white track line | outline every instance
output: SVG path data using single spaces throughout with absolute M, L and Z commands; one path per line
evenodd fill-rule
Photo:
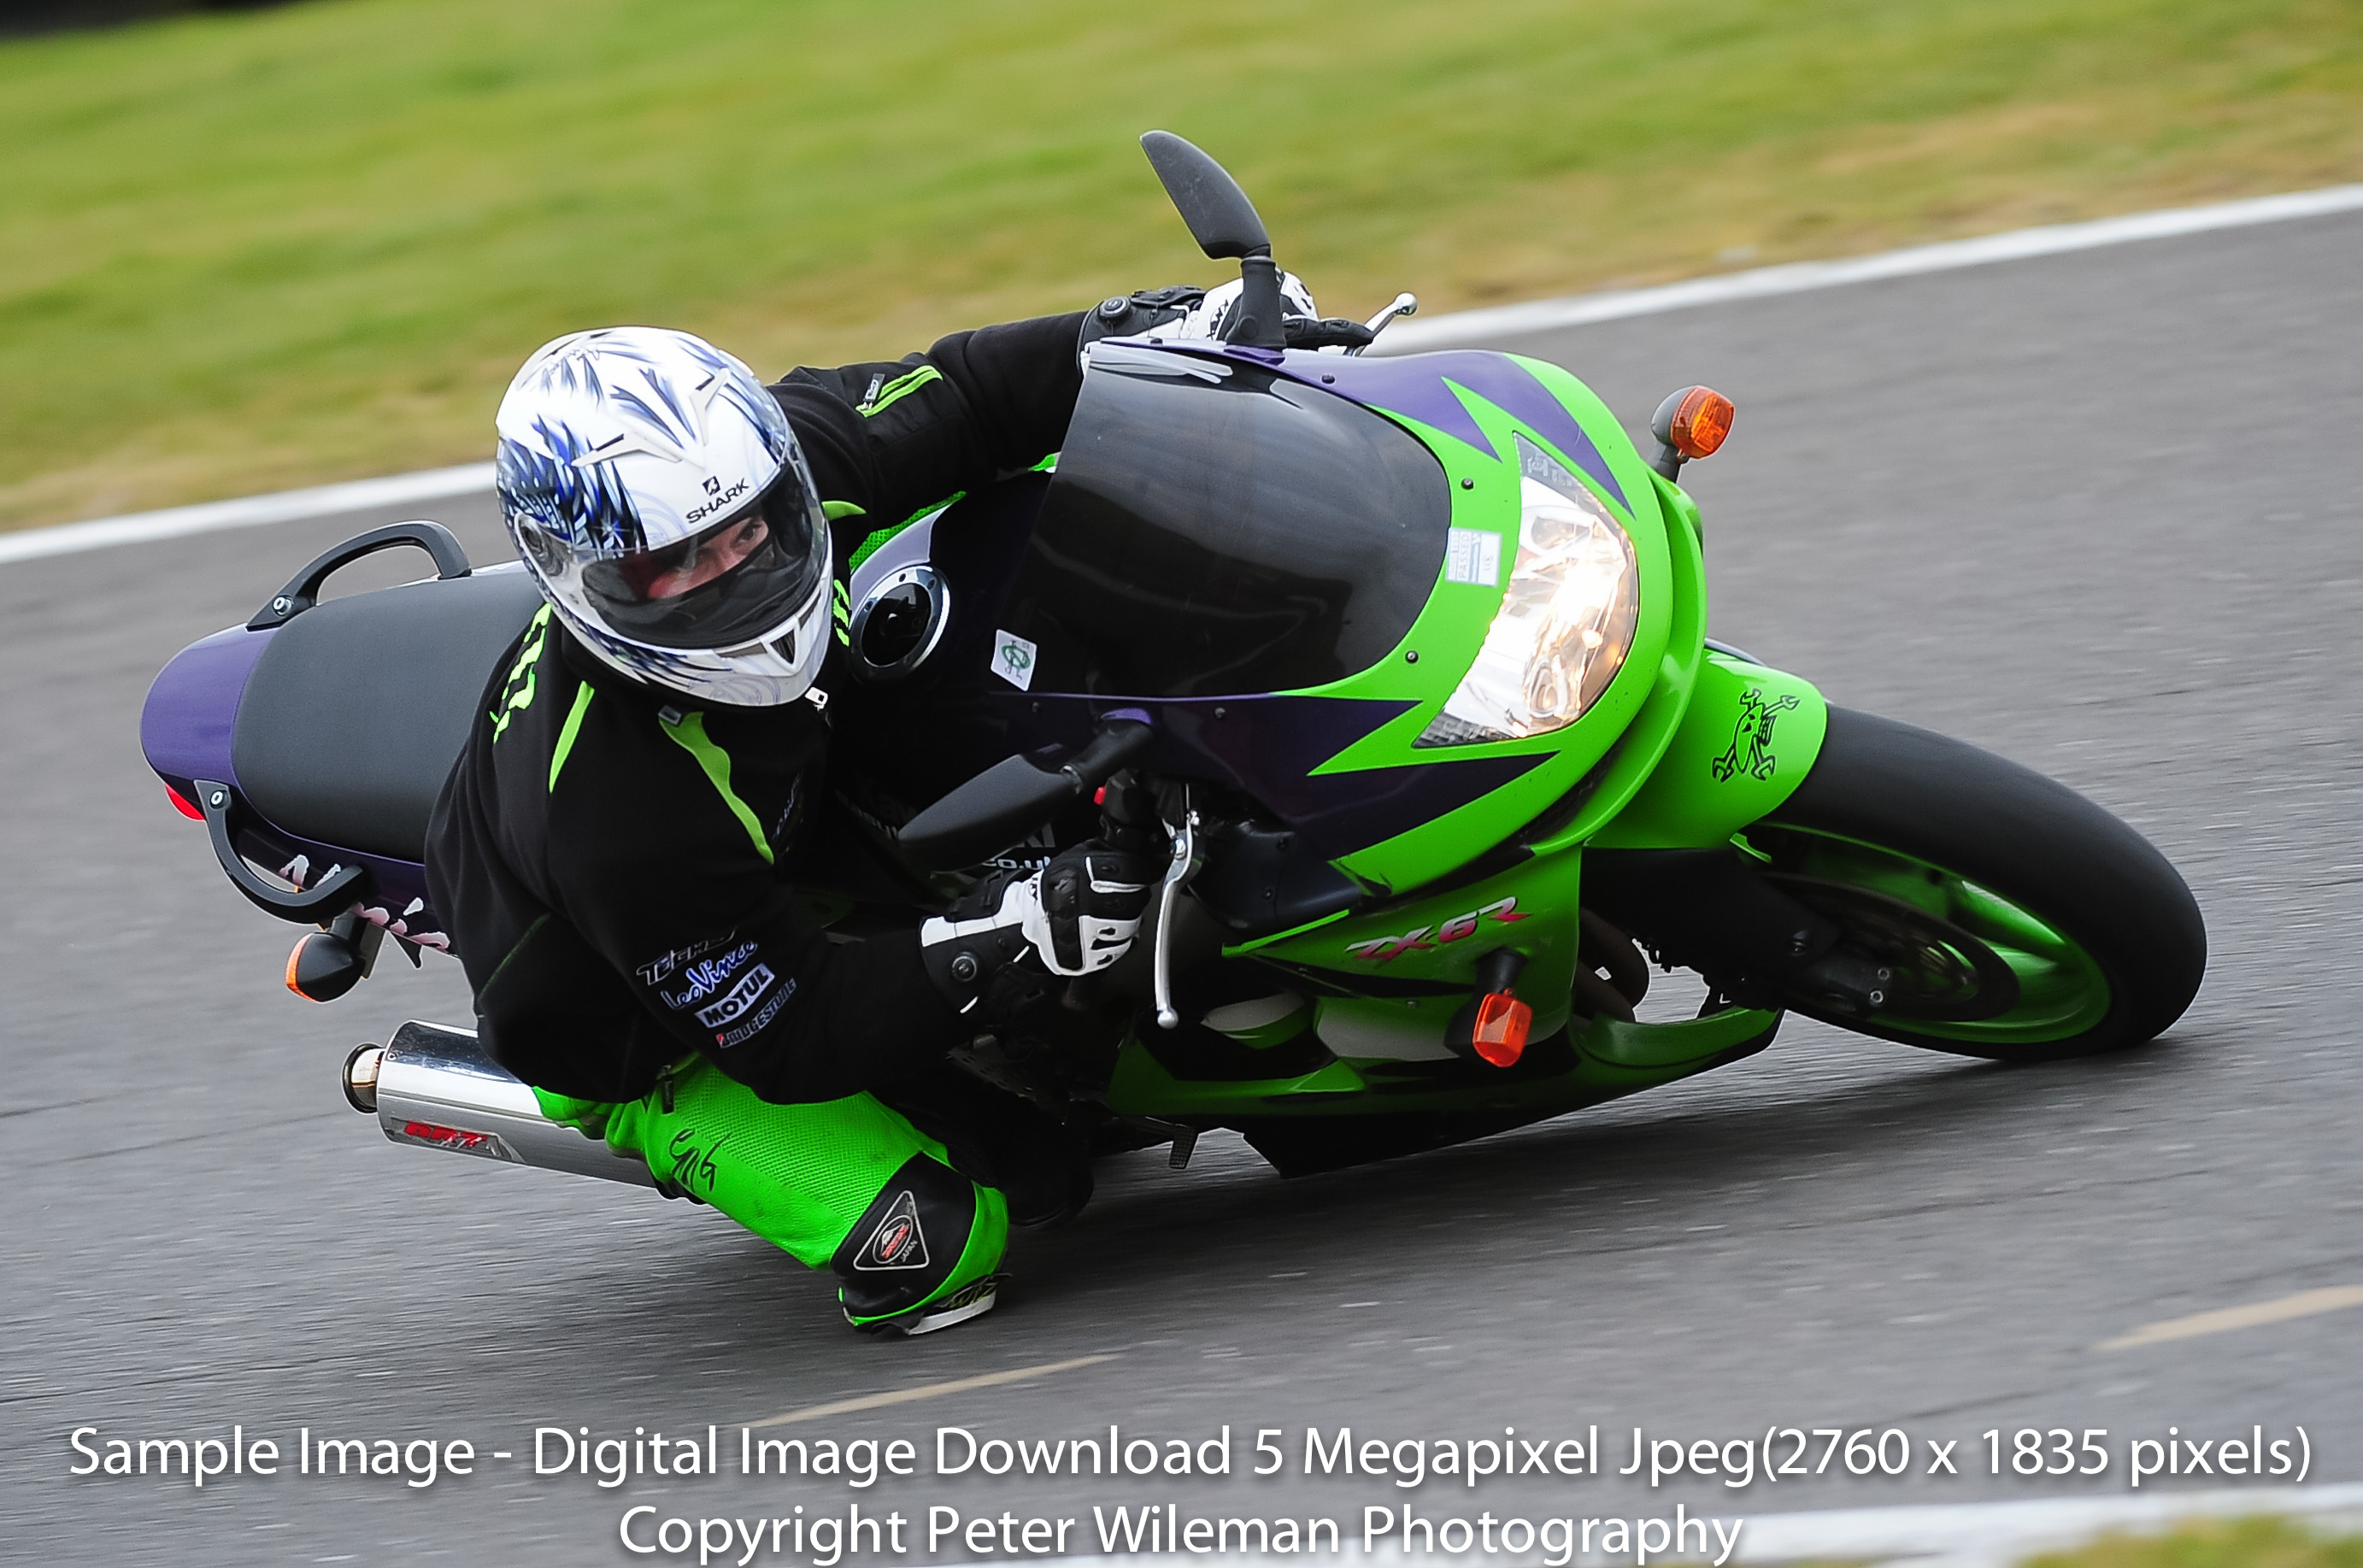
M 1653 288 L 1610 292 L 1458 313 L 1426 321 L 1403 321 L 1388 329 L 1380 343 L 1386 352 L 1406 352 L 1722 303 L 1795 293 L 1850 284 L 2347 212 L 2363 209 L 2363 183 L 2308 192 L 2026 229 L 1833 261 L 1799 262 L 1703 278 Z
M 1786 264 L 1639 290 L 1614 291 L 1458 313 L 1393 325 L 1381 342 L 1382 352 L 1408 352 L 1681 309 L 2334 214 L 2363 209 L 2363 183 L 2313 191 L 2023 230 L 1840 260 Z M 113 546 L 483 492 L 493 485 L 492 464 L 481 463 L 0 535 L 0 565 Z
M 892 1390 L 796 1409 L 744 1424 L 749 1430 L 937 1397 L 1037 1378 L 1118 1359 L 1112 1353 L 1100 1353 L 1072 1359 L 912 1387 Z
M 2123 1496 L 1741 1515 L 1707 1513 L 1689 1517 L 1743 1520 L 1731 1563 L 1747 1565 L 1839 1562 L 1870 1562 L 1896 1568 L 2006 1568 L 2031 1554 L 2080 1545 L 2106 1532 L 2157 1533 L 2186 1519 L 2273 1515 L 2312 1520 L 2319 1529 L 2349 1529 L 2363 1522 L 2363 1483 Z M 1401 1551 L 1385 1540 L 1365 1555 L 1356 1540 L 1341 1552 L 1284 1557 L 1233 1552 L 1221 1560 L 1234 1568 L 1422 1568 L 1448 1563 L 1501 1563 L 1505 1568 L 1526 1568 L 1541 1561 L 1541 1553 L 1458 1556 Z M 1670 1518 L 1673 1505 L 1651 1500 L 1604 1500 L 1582 1506 L 1511 1507 L 1512 1517 Z M 1048 1559 L 1051 1568 L 1195 1568 L 1208 1559 L 1188 1554 L 1119 1553 Z M 1578 1551 L 1569 1568 L 1634 1562 L 1633 1553 L 1614 1558 Z M 1232 1509 L 1204 1501 L 1186 1506 L 1185 1517 L 1221 1517 Z M 1275 1503 L 1241 1504 L 1237 1512 L 1273 1517 L 1292 1511 Z M 1341 1535 L 1353 1540 L 1359 1529 L 1359 1510 L 1337 1510 Z M 977 1568 L 1039 1568 L 1045 1558 L 976 1564 Z M 1700 1562 L 1694 1551 L 1663 1558 L 1668 1562 Z M 1439 1520 L 1455 1510 L 1438 1508 Z
M 2212 1310 L 2147 1325 L 2092 1347 L 2102 1352 L 2124 1350 L 2291 1320 L 2363 1305 L 2363 1286 L 2341 1286 L 2312 1290 L 2269 1301 Z
M 0 534 L 0 564 L 116 546 L 489 491 L 494 482 L 494 464 L 484 462 L 28 530 Z
M 1735 1561 L 1747 1564 L 1838 1560 L 1914 1564 L 1914 1568 L 2002 1568 L 2034 1553 L 2080 1545 L 2106 1532 L 2153 1533 L 2185 1519 L 2272 1515 L 2324 1518 L 2351 1525 L 2363 1509 L 2363 1484 L 2163 1493 L 2149 1496 L 2062 1497 L 2012 1502 L 1866 1508 L 1766 1515 L 1748 1518 Z

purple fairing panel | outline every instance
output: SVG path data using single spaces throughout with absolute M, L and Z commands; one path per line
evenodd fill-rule
M 231 751 L 236 714 L 249 678 L 276 630 L 250 631 L 241 626 L 224 630 L 194 643 L 176 655 L 157 676 L 147 694 L 139 723 L 142 750 L 152 769 L 176 789 L 184 789 L 197 778 L 237 784 Z
M 139 730 L 143 753 L 155 773 L 185 793 L 199 778 L 239 787 L 233 759 L 235 720 L 249 678 L 276 630 L 253 631 L 236 626 L 194 642 L 173 657 L 153 681 L 143 706 Z M 237 848 L 274 873 L 305 857 L 306 886 L 338 864 L 361 863 L 371 873 L 370 896 L 361 911 L 365 916 L 433 947 L 445 947 L 437 919 L 425 908 L 426 880 L 422 864 L 387 859 L 297 837 L 261 819 L 248 803 L 239 815 Z
M 1271 809 L 1317 853 L 1331 860 L 1399 834 L 1497 790 L 1548 758 L 1542 755 L 1465 759 L 1328 774 L 1313 770 L 1414 704 L 1408 701 L 1285 695 L 1158 700 L 1043 693 L 1023 698 L 1013 693 L 993 699 L 1009 717 L 1012 734 L 1031 745 L 1080 746 L 1104 718 L 1147 716 L 1159 733 L 1145 761 L 1150 768 L 1171 775 L 1222 778 Z
M 298 837 L 267 823 L 268 845 L 277 860 L 256 859 L 276 872 L 292 865 L 296 855 L 306 858 L 304 880 L 307 887 L 339 864 L 359 864 L 369 869 L 368 896 L 356 907 L 360 915 L 420 944 L 448 953 L 449 946 L 439 918 L 427 904 L 427 884 L 424 864 L 379 856 Z M 263 835 L 250 833 L 245 835 L 250 842 L 260 841 Z
M 1273 694 L 1182 699 L 1002 693 L 993 696 L 1013 737 L 1026 746 L 1079 747 L 1103 719 L 1145 712 L 1159 732 L 1148 766 L 1173 775 L 1222 778 L 1273 810 L 1318 853 L 1330 860 L 1395 836 L 1485 796 L 1548 759 L 1544 755 L 1461 759 L 1328 774 L 1314 770 L 1413 705 L 1407 701 Z M 1187 341 L 1157 345 L 1182 352 L 1256 364 L 1384 414 L 1408 416 L 1490 451 L 1493 447 L 1453 389 L 1461 386 L 1504 409 L 1564 454 L 1621 504 L 1630 504 L 1599 448 L 1554 393 L 1513 359 L 1480 350 L 1448 351 L 1379 359 Z
M 1461 386 L 1501 407 L 1552 445 L 1629 512 L 1632 504 L 1594 441 L 1555 394 L 1515 360 L 1503 354 L 1472 349 L 1437 351 L 1377 359 L 1292 350 L 1282 353 L 1198 341 L 1168 341 L 1159 347 L 1190 353 L 1239 359 L 1281 371 L 1289 378 L 1383 413 L 1400 414 L 1462 439 L 1481 451 L 1494 447 L 1452 388 Z M 1512 453 L 1495 453 L 1505 461 L 1514 459 Z

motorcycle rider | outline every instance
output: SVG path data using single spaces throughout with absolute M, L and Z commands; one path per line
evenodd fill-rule
M 1170 290 L 1108 301 L 1096 310 L 958 332 L 898 362 L 800 370 L 767 388 L 737 359 L 686 333 L 634 326 L 570 334 L 536 351 L 515 378 L 498 412 L 497 487 L 508 530 L 547 602 L 494 669 L 471 734 L 436 806 L 427 855 L 430 895 L 470 977 L 487 1048 L 536 1092 L 546 1112 L 644 1160 L 667 1191 L 702 1199 L 811 1266 L 834 1270 L 847 1320 L 861 1330 L 925 1333 L 991 1309 L 1011 1218 L 1009 1176 L 1034 1178 L 1018 1221 L 1071 1212 L 1089 1186 L 1081 1154 L 1044 1116 L 937 1066 L 946 1051 L 1040 999 L 1054 979 L 1113 964 L 1133 941 L 1157 867 L 1094 843 L 1064 851 L 1036 873 L 992 875 L 924 928 L 852 943 L 831 940 L 804 910 L 783 873 L 828 785 L 828 699 L 846 633 L 849 562 L 860 546 L 962 492 L 1036 466 L 1059 447 L 1081 386 L 1080 348 L 1095 337 L 1157 326 L 1211 336 L 1225 291 Z

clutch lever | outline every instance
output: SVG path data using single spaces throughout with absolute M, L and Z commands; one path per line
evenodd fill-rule
M 1153 948 L 1152 982 L 1158 1025 L 1168 1032 L 1179 1028 L 1182 1019 L 1171 999 L 1170 956 L 1173 914 L 1180 894 L 1200 867 L 1194 834 L 1200 817 L 1188 804 L 1188 786 L 1184 786 L 1181 823 L 1170 825 L 1172 847 L 1171 857 L 1160 888 L 1158 922 Z

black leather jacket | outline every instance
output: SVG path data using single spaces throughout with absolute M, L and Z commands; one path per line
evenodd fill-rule
M 829 941 L 799 904 L 782 871 L 824 782 L 830 732 L 825 711 L 805 701 L 769 709 L 720 708 L 631 681 L 590 655 L 545 611 L 501 657 L 431 821 L 427 862 L 429 893 L 468 974 L 489 1050 L 510 1072 L 553 1092 L 613 1102 L 648 1094 L 665 1066 L 694 1051 L 774 1102 L 819 1101 L 883 1086 L 949 1047 L 961 1034 L 957 1016 L 924 977 L 915 930 L 848 944 Z M 958 333 L 899 362 L 797 370 L 773 387 L 830 509 L 838 575 L 873 529 L 892 526 L 950 496 L 1031 466 L 1061 446 L 1081 383 L 1075 357 L 1082 316 L 1069 314 Z M 825 692 L 841 666 L 835 648 L 819 681 Z M 496 734 L 492 712 L 510 715 Z

